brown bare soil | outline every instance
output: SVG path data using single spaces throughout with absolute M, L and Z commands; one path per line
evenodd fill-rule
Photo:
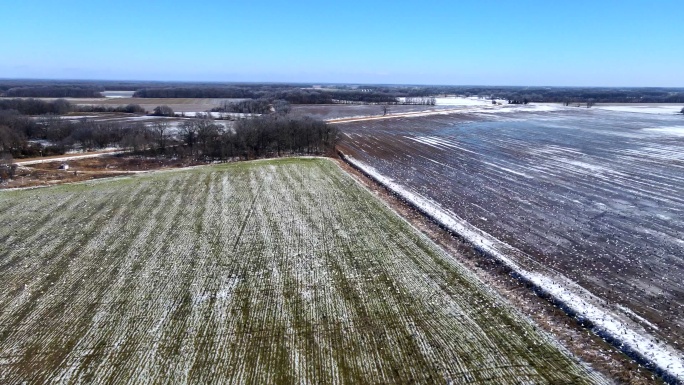
M 186 167 L 201 164 L 184 160 L 162 159 L 133 156 L 102 156 L 70 160 L 64 161 L 57 157 L 55 161 L 50 161 L 18 167 L 16 176 L 13 180 L 0 184 L 0 189 L 45 186 L 104 178 L 132 175 L 137 173 L 163 169 Z M 69 164 L 69 170 L 58 169 L 63 164 Z

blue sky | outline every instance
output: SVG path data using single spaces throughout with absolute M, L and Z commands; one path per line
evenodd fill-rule
M 150 1 L 0 0 L 0 78 L 45 78 L 214 81 L 236 81 L 502 85 L 637 86 L 684 86 L 684 0 L 604 1 L 453 0 L 449 1 L 213 1 Z

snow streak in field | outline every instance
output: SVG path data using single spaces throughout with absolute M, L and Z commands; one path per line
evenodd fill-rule
M 0 193 L 0 383 L 257 383 L 592 383 L 603 382 L 569 357 L 446 254 L 328 160 L 298 159 L 248 163 L 153 174 L 121 180 Z

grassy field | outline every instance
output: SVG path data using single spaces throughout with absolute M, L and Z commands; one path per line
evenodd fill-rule
M 0 191 L 0 383 L 260 383 L 416 383 L 579 384 L 603 382 L 564 353 L 466 270 L 331 162 L 320 158 L 249 162 L 31 190 Z

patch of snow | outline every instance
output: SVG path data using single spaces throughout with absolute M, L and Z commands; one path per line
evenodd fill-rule
M 654 105 L 650 106 L 646 105 L 641 105 L 627 106 L 623 105 L 619 106 L 611 106 L 595 105 L 591 108 L 593 108 L 617 112 L 637 113 L 652 114 L 673 114 L 681 112 L 682 106 L 680 105 L 665 106 L 661 105 Z
M 474 97 L 441 97 L 435 98 L 436 105 L 441 106 L 473 106 L 492 105 L 491 100 L 487 99 L 481 99 Z
M 61 119 L 70 120 L 89 119 L 96 118 L 100 117 L 97 115 L 77 115 L 75 116 L 62 116 L 58 117 Z
M 668 136 L 680 136 L 684 137 L 684 125 L 682 126 L 674 126 L 666 127 L 648 128 L 642 130 L 644 131 L 656 134 L 660 134 Z
M 652 329 L 659 330 L 658 326 L 652 323 L 635 313 L 630 309 L 621 305 L 617 305 L 618 308 L 644 324 L 645 324 L 652 328 Z
M 102 94 L 105 98 L 132 98 L 135 91 L 105 91 L 100 93 Z

